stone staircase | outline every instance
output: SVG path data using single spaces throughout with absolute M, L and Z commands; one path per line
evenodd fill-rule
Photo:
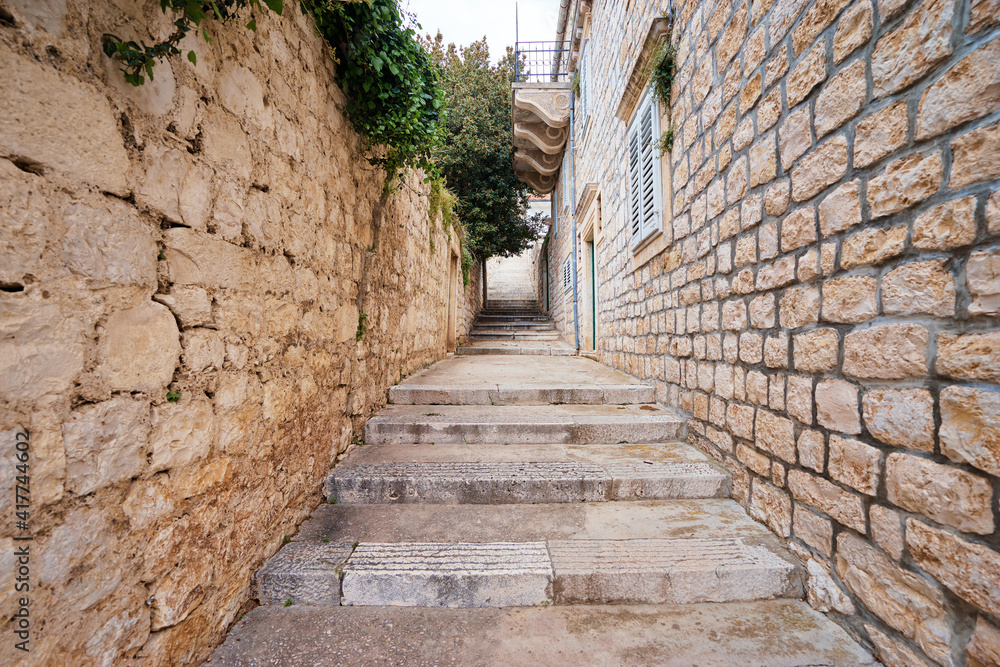
M 459 348 L 457 353 L 461 355 L 476 354 L 497 354 L 568 355 L 575 354 L 575 350 L 561 340 L 554 322 L 542 312 L 538 303 L 534 301 L 491 300 L 479 314 L 468 336 L 470 344 Z
M 779 540 L 730 499 L 730 473 L 685 443 L 685 419 L 655 402 L 652 389 L 589 359 L 549 355 L 529 358 L 493 355 L 451 357 L 407 379 L 389 391 L 390 405 L 365 425 L 365 442 L 332 471 L 323 488 L 328 499 L 256 576 L 260 605 L 239 622 L 209 662 L 214 665 L 491 664 L 872 665 L 872 659 L 843 630 L 801 601 L 805 571 Z

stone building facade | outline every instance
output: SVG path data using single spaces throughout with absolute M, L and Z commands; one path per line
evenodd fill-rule
M 100 50 L 103 32 L 150 41 L 165 37 L 172 28 L 155 1 L 0 0 L 0 516 L 0 613 L 5 619 L 0 664 L 107 665 L 138 657 L 143 665 L 199 663 L 251 600 L 251 576 L 321 499 L 321 479 L 350 446 L 362 422 L 386 401 L 386 389 L 403 376 L 437 359 L 467 331 L 481 304 L 480 268 L 473 267 L 468 291 L 462 285 L 459 233 L 428 219 L 428 199 L 417 176 L 390 198 L 382 198 L 383 176 L 366 163 L 361 140 L 341 114 L 345 100 L 333 80 L 331 53 L 307 17 L 289 7 L 284 16 L 258 15 L 256 34 L 237 23 L 207 22 L 213 42 L 191 39 L 198 65 L 178 56 L 156 66 L 154 81 L 133 89 Z M 19 432 L 30 437 L 30 503 L 27 532 L 14 524 L 15 447 Z M 14 591 L 16 537 L 30 536 L 30 593 Z M 30 653 L 15 652 L 13 636 L 21 597 L 30 599 Z
M 809 602 L 844 625 L 888 665 L 989 665 L 1000 664 L 1000 282 L 1000 7 L 996 0 L 575 0 L 558 28 L 571 45 L 570 69 L 583 76 L 574 104 L 573 131 L 553 196 L 553 223 L 547 242 L 549 264 L 576 271 L 550 273 L 551 312 L 567 340 L 595 346 L 603 362 L 656 384 L 659 399 L 690 414 L 690 439 L 733 471 L 735 499 L 790 544 L 809 566 Z M 670 105 L 654 104 L 653 141 L 672 128 L 673 149 L 645 165 L 643 127 L 650 55 L 668 37 L 677 51 Z M 575 274 L 579 328 L 574 332 L 572 280 Z

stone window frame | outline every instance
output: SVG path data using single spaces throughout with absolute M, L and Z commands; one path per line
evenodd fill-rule
M 669 21 L 662 16 L 651 20 L 650 27 L 642 47 L 634 62 L 615 116 L 628 126 L 644 95 L 650 87 L 650 81 L 643 74 L 650 59 L 662 42 L 669 38 Z M 669 154 L 660 154 L 661 225 L 661 234 L 637 247 L 633 248 L 629 245 L 633 256 L 632 271 L 637 271 L 650 261 L 672 245 L 673 230 L 671 222 L 672 213 L 669 204 L 672 200 L 672 167 Z M 625 201 L 621 209 L 625 213 L 617 215 L 628 233 L 628 170 L 626 164 L 625 177 L 622 190 Z M 659 127 L 668 127 L 670 122 L 670 109 L 665 105 L 659 105 Z

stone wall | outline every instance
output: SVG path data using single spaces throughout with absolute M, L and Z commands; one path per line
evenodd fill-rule
M 659 398 L 690 413 L 691 439 L 733 471 L 735 498 L 790 545 L 809 565 L 809 602 L 840 621 L 890 665 L 998 664 L 1000 657 L 1000 538 L 997 531 L 1000 481 L 1000 155 L 1000 7 L 995 0 L 687 0 L 673 3 L 678 66 L 672 104 L 660 123 L 676 128 L 672 154 L 663 160 L 665 209 L 661 250 L 632 253 L 626 226 L 625 123 L 614 116 L 653 19 L 667 14 L 668 3 L 593 1 L 589 38 L 598 93 L 589 123 L 577 118 L 577 192 L 588 181 L 601 184 L 606 228 L 599 253 L 599 352 L 604 362 L 657 384 Z M 565 256 L 566 242 L 552 245 L 554 265 Z
M 539 297 L 539 275 L 542 268 L 541 255 L 543 241 L 539 239 L 519 255 L 511 257 L 492 257 L 487 262 L 487 288 L 489 301 L 537 301 Z
M 427 222 L 428 201 L 417 178 L 387 200 L 381 197 L 383 177 L 366 163 L 360 139 L 341 114 L 345 98 L 333 82 L 331 54 L 308 19 L 290 6 L 284 17 L 258 16 L 256 34 L 235 23 L 208 22 L 212 43 L 191 39 L 198 66 L 179 56 L 157 66 L 153 83 L 131 88 L 100 50 L 102 32 L 150 40 L 165 37 L 171 26 L 155 1 L 0 0 L 0 424 L 0 614 L 11 620 L 20 594 L 14 592 L 14 458 L 16 432 L 31 432 L 31 654 L 13 654 L 13 621 L 8 621 L 1 656 L 31 664 L 110 665 L 135 655 L 145 664 L 188 664 L 200 662 L 251 599 L 251 575 L 320 500 L 321 481 L 398 378 L 445 355 L 450 257 L 460 256 L 458 234 Z M 458 270 L 456 307 L 462 336 L 478 306 L 476 283 L 466 300 Z

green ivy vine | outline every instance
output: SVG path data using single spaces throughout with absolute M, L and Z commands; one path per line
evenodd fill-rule
M 154 80 L 154 67 L 156 62 L 168 57 L 182 54 L 178 44 L 192 31 L 199 31 L 205 40 L 210 43 L 212 39 L 203 24 L 210 16 L 222 20 L 233 19 L 238 11 L 248 7 L 255 10 L 266 8 L 280 15 L 283 11 L 283 0 L 159 0 L 162 13 L 172 10 L 177 16 L 173 22 L 174 30 L 165 40 L 149 46 L 145 42 L 126 41 L 111 33 L 106 33 L 102 36 L 103 50 L 107 56 L 121 61 L 124 66 L 122 70 L 125 81 L 134 86 L 144 85 L 147 75 L 150 81 Z M 187 57 L 192 64 L 197 65 L 197 56 L 193 50 L 188 50 Z M 256 32 L 256 21 L 252 17 L 245 26 Z
M 433 150 L 444 138 L 444 94 L 439 85 L 439 70 L 418 42 L 412 25 L 413 17 L 400 12 L 396 0 L 299 0 L 300 9 L 314 16 L 318 31 L 335 50 L 336 80 L 348 97 L 346 113 L 353 126 L 368 142 L 369 163 L 385 170 L 387 190 L 400 183 L 408 170 L 418 167 L 433 176 L 439 172 L 431 159 Z M 193 31 L 199 31 L 206 41 L 212 41 L 204 24 L 208 19 L 231 20 L 242 10 L 270 10 L 280 15 L 284 8 L 284 0 L 160 0 L 161 10 L 175 12 L 174 31 L 163 41 L 149 46 L 144 42 L 126 41 L 110 33 L 103 35 L 103 50 L 107 56 L 122 61 L 125 81 L 137 87 L 153 79 L 155 63 L 168 57 L 182 54 L 178 44 Z M 256 20 L 251 16 L 245 27 L 256 31 Z M 187 58 L 197 66 L 196 53 L 188 50 Z

